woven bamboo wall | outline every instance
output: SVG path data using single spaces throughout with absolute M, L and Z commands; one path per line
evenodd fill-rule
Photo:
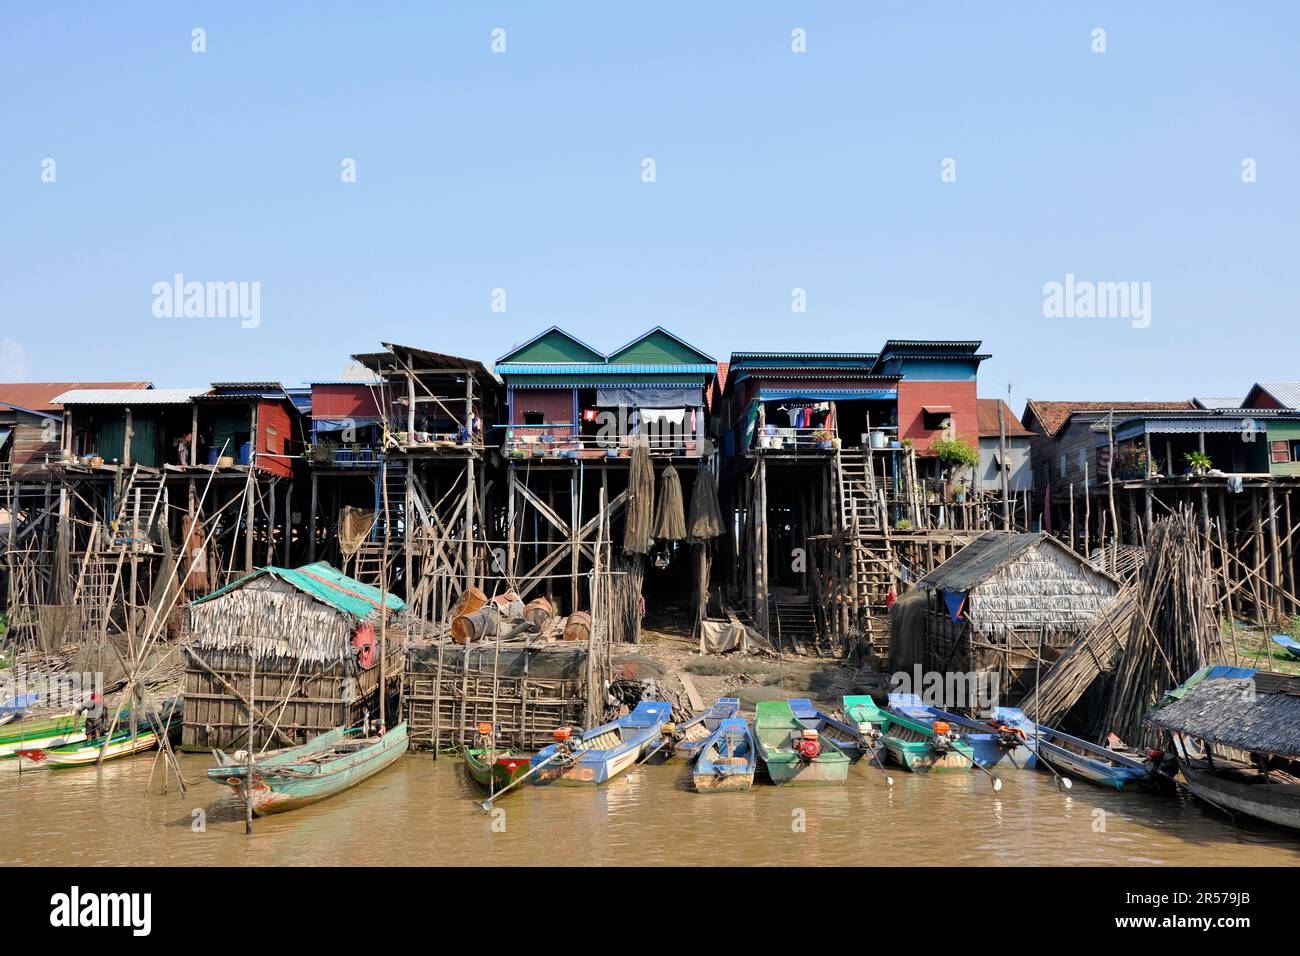
M 252 674 L 253 706 L 265 719 L 254 719 L 254 746 L 260 747 L 272 737 L 271 726 L 276 726 L 297 743 L 335 727 L 359 723 L 378 685 L 378 667 L 349 676 L 347 665 L 298 664 L 295 660 L 274 658 L 260 661 Z M 185 708 L 182 749 L 240 748 L 247 747 L 249 714 L 245 700 L 249 699 L 250 663 L 246 653 L 189 649 L 185 679 Z M 189 657 L 194 654 L 229 684 L 229 688 Z M 282 738 L 277 737 L 271 747 L 287 746 Z
M 479 721 L 494 724 L 497 742 L 533 752 L 552 742 L 552 731 L 561 726 L 582 726 L 587 700 L 585 680 L 526 677 L 494 677 L 491 671 L 462 671 L 458 668 L 408 656 L 403 679 L 403 704 L 412 746 L 424 749 L 472 745 Z

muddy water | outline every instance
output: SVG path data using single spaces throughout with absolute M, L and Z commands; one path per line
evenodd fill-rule
M 181 756 L 190 792 L 160 794 L 158 775 L 147 795 L 152 753 L 98 768 L 17 773 L 10 767 L 0 768 L 0 864 L 156 865 L 369 864 L 430 865 L 495 864 L 651 865 L 656 864 L 834 864 L 1279 865 L 1300 865 L 1300 836 L 1250 823 L 1235 828 L 1227 818 L 1187 798 L 1108 792 L 1080 783 L 1063 795 L 1046 772 L 1008 772 L 1002 792 L 995 795 L 983 774 L 924 776 L 893 769 L 892 789 L 874 767 L 855 766 L 846 786 L 806 789 L 758 785 L 748 794 L 697 795 L 689 789 L 686 767 L 650 766 L 598 788 L 523 787 L 502 799 L 496 819 L 475 808 L 482 796 L 455 758 L 411 755 L 357 788 L 309 808 L 254 821 L 254 835 L 244 836 L 242 809 L 231 792 L 205 780 L 207 757 Z

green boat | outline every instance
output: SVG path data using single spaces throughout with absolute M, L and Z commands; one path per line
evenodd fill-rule
M 936 772 L 969 771 L 974 767 L 974 752 L 944 721 L 925 722 L 879 708 L 870 696 L 845 696 L 842 700 L 846 721 L 865 731 L 868 727 L 880 731 L 885 749 L 894 761 L 912 772 Z
M 342 727 L 324 733 L 304 745 L 257 755 L 254 761 L 251 792 L 246 786 L 248 766 L 242 755 L 230 755 L 214 750 L 219 765 L 206 771 L 210 780 L 230 786 L 244 800 L 251 802 L 253 812 L 259 816 L 295 809 L 329 797 L 358 784 L 386 768 L 406 752 L 408 746 L 407 725 L 403 723 L 379 737 L 358 738 Z
M 489 724 L 480 724 L 475 747 L 466 748 L 463 752 L 465 764 L 472 779 L 491 793 L 495 793 L 510 785 L 528 772 L 531 764 L 531 756 L 514 753 L 511 749 L 497 750 Z
M 12 758 L 18 750 L 40 750 L 81 742 L 86 739 L 84 732 L 84 720 L 80 715 L 64 714 L 45 718 L 23 719 L 5 724 L 0 729 L 0 759 Z
M 764 701 L 756 705 L 755 732 L 758 754 L 772 783 L 779 785 L 814 784 L 840 784 L 846 781 L 850 763 L 849 758 L 830 741 L 816 730 L 808 728 L 798 719 L 787 701 Z

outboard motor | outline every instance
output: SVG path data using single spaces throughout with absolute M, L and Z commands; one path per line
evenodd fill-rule
M 810 762 L 818 757 L 821 752 L 820 736 L 818 731 L 813 729 L 805 729 L 800 732 L 796 732 L 792 738 L 792 748 L 802 761 Z
M 1027 742 L 1027 735 L 1023 730 L 1017 727 L 1013 727 L 1005 723 L 998 723 L 995 728 L 998 738 L 999 745 L 1007 749 L 1013 749 Z
M 946 721 L 934 720 L 932 726 L 933 736 L 931 740 L 931 748 L 938 752 L 947 753 L 954 749 L 956 742 L 960 739 L 960 735 L 952 730 L 950 725 Z

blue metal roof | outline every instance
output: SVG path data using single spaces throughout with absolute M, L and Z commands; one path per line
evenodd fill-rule
M 591 363 L 554 365 L 550 364 L 521 364 L 508 363 L 495 366 L 497 374 L 536 375 L 613 375 L 646 374 L 712 374 L 716 372 L 715 364 L 679 364 L 665 365 L 643 364 L 626 364 L 622 365 Z

